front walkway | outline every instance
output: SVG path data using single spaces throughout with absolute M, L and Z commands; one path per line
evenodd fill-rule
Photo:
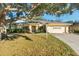
M 51 34 L 54 36 L 58 38 L 69 45 L 79 56 L 79 35 L 75 34 Z

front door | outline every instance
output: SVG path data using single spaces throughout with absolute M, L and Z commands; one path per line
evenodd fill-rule
M 36 32 L 36 26 L 32 26 L 32 32 Z

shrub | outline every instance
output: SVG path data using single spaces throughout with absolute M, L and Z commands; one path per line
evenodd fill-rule
M 74 33 L 79 33 L 79 30 L 74 30 Z

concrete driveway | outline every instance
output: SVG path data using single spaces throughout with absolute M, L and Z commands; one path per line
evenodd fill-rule
M 75 34 L 71 34 L 73 33 L 69 34 L 51 34 L 54 36 L 58 38 L 69 45 L 79 56 L 79 35 Z

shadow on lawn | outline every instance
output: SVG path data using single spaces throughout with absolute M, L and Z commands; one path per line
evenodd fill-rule
M 2 40 L 13 40 L 19 38 L 17 37 L 22 37 L 26 39 L 27 40 L 32 41 L 30 38 L 24 35 L 16 34 L 11 34 L 7 35 L 5 38 L 4 36 Z
M 32 39 L 27 36 L 21 35 L 18 34 L 18 36 L 25 38 L 27 40 L 33 41 L 34 40 L 30 40 Z

